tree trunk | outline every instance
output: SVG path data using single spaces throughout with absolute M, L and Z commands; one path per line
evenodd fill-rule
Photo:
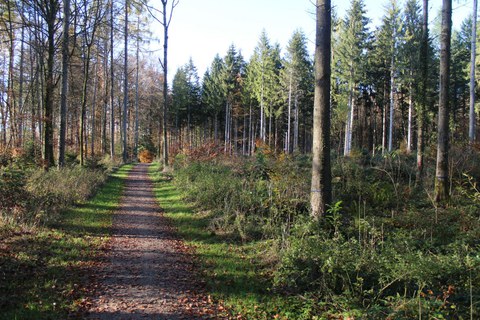
M 128 97 L 128 17 L 128 11 L 129 11 L 128 7 L 129 3 L 128 0 L 125 0 L 125 15 L 124 38 L 124 86 L 123 109 L 122 127 L 123 133 L 122 137 L 123 145 L 123 151 L 122 155 L 123 163 L 127 163 L 128 156 L 127 143 L 127 119 Z
M 412 139 L 412 129 L 413 107 L 413 84 L 411 81 L 410 85 L 409 96 L 409 101 L 408 118 L 408 122 L 407 141 L 407 153 L 409 154 L 411 153 Z
M 108 85 L 108 48 L 107 50 L 108 43 L 106 38 L 104 46 L 104 68 L 103 72 L 104 74 L 104 91 L 102 117 L 102 154 L 104 157 L 108 150 L 107 142 L 107 121 L 108 99 L 109 94 Z
M 25 26 L 26 25 L 22 24 L 21 31 L 21 41 L 20 52 L 19 73 L 20 71 L 19 80 L 19 109 L 20 117 L 18 125 L 18 146 L 24 146 L 24 116 L 23 118 L 24 110 L 24 94 L 23 90 L 24 86 L 24 74 L 25 56 L 24 52 L 26 51 L 24 46 L 25 42 Z
M 141 37 L 137 36 L 136 57 L 136 76 L 135 83 L 136 81 L 135 88 L 135 116 L 134 139 L 134 158 L 136 159 L 138 155 L 139 141 L 139 131 L 138 133 L 139 127 L 139 60 L 140 42 L 140 38 Z M 140 28 L 140 14 L 137 18 L 137 30 L 141 29 Z
M 168 47 L 168 30 L 171 20 L 174 7 L 178 4 L 178 0 L 172 0 L 172 4 L 170 14 L 168 19 L 167 16 L 167 4 L 168 0 L 161 0 L 163 7 L 163 22 L 161 22 L 164 28 L 164 56 L 162 65 L 164 73 L 163 98 L 164 109 L 163 110 L 163 148 L 164 146 L 163 155 L 163 160 L 164 170 L 168 169 L 169 163 L 168 154 L 169 156 L 168 147 L 167 125 L 168 107 L 168 79 L 167 75 L 168 69 L 167 59 Z
M 475 107 L 475 74 L 476 52 L 477 14 L 477 0 L 473 0 L 473 10 L 472 27 L 471 50 L 470 80 L 470 98 L 469 121 L 469 142 L 472 143 L 475 141 L 475 126 L 476 122 Z
M 98 53 L 97 56 L 97 62 L 95 63 L 94 72 L 94 79 L 93 88 L 94 90 L 92 100 L 92 104 L 91 125 L 91 152 L 90 152 L 92 159 L 95 155 L 95 137 L 96 139 L 95 130 L 96 132 L 95 128 L 96 120 L 95 122 L 96 112 L 97 90 L 97 83 L 98 79 L 97 75 L 98 57 Z
M 393 142 L 394 120 L 394 116 L 395 98 L 394 94 L 395 88 L 395 59 L 394 54 L 392 54 L 391 61 L 390 87 L 390 98 L 389 103 L 390 101 L 389 107 L 390 105 L 389 118 L 389 123 L 388 144 L 388 152 L 392 152 L 393 148 Z
M 321 216 L 325 214 L 332 200 L 330 154 L 330 109 L 331 45 L 331 4 L 330 0 L 317 0 L 316 11 L 317 20 L 316 33 L 315 60 L 315 88 L 314 111 L 313 138 L 313 152 L 312 171 L 311 194 L 311 214 L 313 218 L 318 220 Z
M 8 113 L 9 120 L 10 124 L 10 136 L 9 143 L 10 145 L 13 141 L 13 145 L 16 145 L 18 139 L 17 124 L 17 120 L 18 122 L 16 103 L 14 95 L 14 72 L 15 50 L 15 33 L 13 25 L 12 7 L 12 3 L 10 1 L 6 1 L 7 8 L 7 12 L 8 30 L 7 30 L 9 46 L 8 50 L 9 52 L 8 72 L 7 87 L 7 98 L 6 102 Z
M 59 143 L 59 150 L 58 163 L 59 167 L 64 167 L 65 163 L 66 135 L 66 128 L 67 106 L 68 82 L 69 54 L 69 31 L 70 9 L 70 0 L 64 0 L 64 12 L 63 31 L 62 54 L 62 86 L 61 90 L 60 113 L 60 120 Z
M 345 129 L 344 157 L 345 156 L 349 156 L 351 151 L 352 137 L 353 124 L 354 112 L 354 107 L 353 96 L 354 92 L 353 75 L 354 73 L 352 68 L 350 71 L 350 78 L 348 104 L 348 111 L 346 124 Z
M 293 150 L 296 152 L 298 152 L 299 148 L 298 146 L 299 142 L 299 113 L 298 100 L 298 96 L 299 95 L 295 94 L 294 109 L 294 124 L 293 143 Z
M 110 82 L 111 87 L 110 92 L 110 140 L 111 138 L 110 145 L 110 158 L 113 160 L 115 157 L 115 125 L 114 90 L 114 32 L 114 19 L 113 8 L 114 4 L 113 0 L 111 0 L 110 3 L 110 78 L 111 84 Z
M 293 77 L 292 72 L 290 73 L 289 84 L 288 104 L 287 123 L 287 129 L 285 145 L 285 152 L 289 154 L 290 152 L 291 154 L 291 145 L 290 141 L 291 133 L 291 114 L 292 94 L 292 79 Z
M 438 124 L 437 158 L 436 165 L 435 190 L 435 200 L 437 204 L 445 201 L 449 198 L 448 160 L 449 148 L 449 83 L 450 61 L 451 30 L 452 0 L 443 0 L 442 15 L 440 62 L 440 86 L 439 101 Z
M 43 134 L 44 138 L 43 145 L 44 152 L 43 165 L 45 170 L 47 170 L 54 165 L 54 157 L 53 134 L 54 127 L 53 116 L 53 109 L 54 101 L 53 99 L 55 86 L 54 75 L 55 45 L 55 34 L 56 28 L 55 28 L 58 4 L 54 0 L 45 7 L 46 17 L 48 46 L 47 57 L 46 82 L 46 86 L 44 102 L 44 123 Z
M 417 113 L 417 157 L 416 180 L 416 186 L 421 186 L 422 185 L 424 161 L 423 162 L 424 144 L 424 137 L 425 113 L 427 102 L 428 69 L 428 0 L 423 0 L 423 10 L 422 33 L 422 41 L 420 51 L 420 58 L 422 71 L 421 88 L 421 102 L 419 105 Z

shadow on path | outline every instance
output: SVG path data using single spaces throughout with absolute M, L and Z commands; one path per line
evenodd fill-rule
M 203 293 L 202 285 L 194 275 L 195 267 L 190 253 L 181 240 L 176 237 L 155 199 L 152 182 L 147 175 L 148 165 L 140 164 L 133 168 L 126 181 L 124 192 L 119 209 L 114 215 L 111 247 L 99 270 L 93 276 L 97 294 L 87 302 L 89 319 L 217 319 L 213 307 Z

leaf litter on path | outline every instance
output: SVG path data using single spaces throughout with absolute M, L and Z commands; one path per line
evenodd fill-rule
M 216 306 L 209 295 L 204 292 L 204 283 L 196 271 L 192 250 L 176 237 L 175 232 L 156 201 L 153 190 L 153 183 L 148 176 L 148 164 L 139 164 L 134 167 L 127 178 L 124 192 L 120 205 L 113 218 L 112 235 L 109 247 L 105 252 L 104 261 L 92 267 L 90 286 L 94 294 L 81 302 L 87 318 L 93 319 L 225 319 L 224 309 Z

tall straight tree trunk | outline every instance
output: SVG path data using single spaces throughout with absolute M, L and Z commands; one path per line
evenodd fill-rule
M 102 117 L 102 154 L 104 157 L 108 150 L 107 142 L 107 120 L 108 100 L 109 92 L 108 87 L 109 89 L 108 82 L 108 50 L 107 48 L 108 44 L 107 39 L 105 39 L 104 48 L 104 68 L 103 72 L 104 82 L 104 91 Z
M 476 50 L 477 18 L 477 0 L 473 0 L 473 10 L 472 27 L 471 50 L 470 75 L 470 97 L 469 120 L 469 140 L 472 144 L 475 140 L 475 126 L 476 122 L 475 107 L 475 74 L 476 54 Z
M 13 25 L 13 21 L 12 10 L 13 10 L 11 1 L 6 1 L 7 9 L 8 30 L 7 30 L 9 46 L 8 72 L 7 87 L 7 98 L 6 102 L 8 113 L 9 120 L 10 124 L 10 135 L 9 144 L 13 143 L 15 146 L 18 138 L 17 125 L 17 120 L 18 122 L 16 103 L 14 95 L 14 72 L 15 50 L 15 33 Z
M 252 104 L 250 101 L 249 108 L 249 126 L 248 145 L 248 154 L 249 156 L 253 155 L 253 130 L 252 111 Z
M 21 31 L 21 41 L 20 52 L 19 73 L 20 71 L 19 80 L 19 112 L 21 116 L 19 120 L 19 131 L 18 129 L 19 135 L 19 146 L 24 146 L 24 116 L 23 118 L 24 110 L 24 89 L 23 91 L 24 85 L 24 80 L 25 50 L 25 45 L 24 47 L 25 39 L 25 26 L 26 25 L 22 24 Z
M 229 109 L 229 104 L 227 101 L 225 108 L 225 119 L 224 144 L 224 153 L 226 154 L 228 149 L 229 139 L 229 134 L 230 130 L 229 125 L 230 123 L 229 118 L 230 118 L 229 114 L 230 108 Z
M 311 187 L 311 214 L 313 218 L 318 220 L 321 216 L 325 214 L 332 200 L 331 175 L 330 152 L 330 109 L 331 57 L 331 4 L 330 0 L 317 0 L 316 9 L 317 24 L 316 29 L 315 62 L 315 84 L 314 107 L 313 142 L 312 178 Z
M 440 62 L 440 86 L 439 101 L 438 124 L 437 159 L 436 164 L 435 187 L 435 202 L 440 203 L 449 198 L 448 160 L 449 150 L 449 83 L 450 61 L 451 31 L 452 24 L 451 20 L 452 10 L 452 0 L 443 0 L 442 14 Z
M 287 153 L 291 153 L 291 145 L 290 141 L 291 133 L 291 115 L 292 95 L 292 79 L 293 77 L 292 72 L 290 73 L 289 84 L 288 104 L 287 123 L 287 129 L 285 145 L 285 152 Z
M 55 87 L 54 74 L 55 46 L 55 32 L 56 30 L 55 25 L 58 8 L 58 2 L 50 0 L 45 9 L 46 14 L 47 34 L 48 51 L 47 52 L 47 64 L 45 84 L 44 112 L 43 117 L 44 121 L 43 132 L 44 139 L 43 144 L 44 153 L 43 164 L 44 169 L 47 170 L 54 165 L 54 157 L 53 134 L 54 126 L 53 117 L 54 91 Z
M 294 123 L 293 142 L 293 149 L 296 153 L 298 151 L 299 139 L 299 113 L 298 100 L 298 96 L 296 93 L 295 97 L 294 106 Z
M 244 109 L 243 117 L 243 121 L 242 138 L 242 155 L 245 156 L 246 154 L 247 140 L 246 142 L 247 134 L 247 116 L 245 111 Z
M 354 112 L 354 104 L 353 100 L 354 90 L 353 78 L 354 74 L 353 68 L 351 68 L 350 73 L 350 78 L 348 104 L 348 111 L 346 124 L 345 129 L 344 155 L 345 156 L 349 156 L 351 151 L 352 139 L 353 124 Z
M 61 90 L 60 113 L 60 120 L 59 143 L 59 150 L 58 163 L 59 167 L 64 167 L 65 163 L 66 135 L 67 102 L 68 84 L 69 53 L 69 31 L 70 9 L 70 0 L 65 0 L 64 3 L 63 39 L 62 44 L 62 86 Z
M 388 152 L 392 152 L 393 148 L 393 139 L 394 123 L 395 95 L 394 97 L 395 85 L 395 59 L 394 54 L 392 54 L 391 61 L 390 87 L 390 95 L 389 104 L 390 108 L 389 115 L 389 122 L 388 143 Z
M 167 133 L 168 99 L 168 79 L 167 75 L 168 69 L 167 59 L 168 55 L 168 31 L 174 9 L 178 3 L 179 0 L 171 0 L 171 7 L 170 12 L 168 17 L 167 12 L 167 6 L 168 0 L 161 0 L 163 8 L 162 14 L 163 20 L 159 21 L 164 28 L 164 45 L 163 47 L 164 51 L 164 55 L 162 65 L 164 73 L 163 96 L 163 160 L 164 170 L 167 170 L 169 166 L 168 137 Z
M 98 59 L 98 55 L 97 53 L 96 64 L 95 62 L 94 73 L 94 79 L 93 88 L 94 90 L 92 100 L 92 104 L 91 125 L 91 142 L 90 140 L 91 148 L 91 152 L 90 152 L 92 159 L 95 155 L 95 142 L 96 136 L 95 132 L 96 120 L 95 122 L 96 114 L 96 110 L 97 92 L 98 80 L 97 73 Z
M 37 73 L 39 68 L 36 60 L 36 56 L 31 45 L 29 49 L 30 63 L 30 79 L 32 79 L 32 87 L 30 97 L 31 109 L 30 107 L 31 117 L 31 135 L 32 143 L 35 147 L 37 138 L 36 135 L 36 107 L 37 103 L 36 99 L 39 88 L 38 79 L 40 77 L 35 77 L 35 72 L 34 72 L 35 68 Z M 29 42 L 32 42 L 33 40 L 32 34 L 30 32 L 29 37 Z
M 84 0 L 83 4 L 85 13 L 85 18 L 84 22 L 85 26 L 84 30 L 84 45 L 86 49 L 84 61 L 84 78 L 82 96 L 82 100 L 80 120 L 80 164 L 84 165 L 84 156 L 88 153 L 87 124 L 86 114 L 87 110 L 88 88 L 88 83 L 90 79 L 90 68 L 92 47 L 93 47 L 100 14 L 100 6 L 95 6 L 95 10 L 87 15 L 88 9 L 88 4 L 87 0 Z M 88 21 L 89 19 L 93 19 L 92 27 L 87 29 Z M 89 17 L 91 13 L 95 16 L 93 18 Z M 96 65 L 95 67 L 95 80 L 96 78 Z M 94 88 L 96 95 L 96 82 Z M 92 132 L 94 131 L 94 127 L 92 127 Z M 94 109 L 93 105 L 91 109 Z M 93 140 L 93 133 L 92 138 Z
M 87 100 L 88 82 L 90 76 L 90 71 L 89 73 L 90 65 L 91 46 L 87 44 L 87 51 L 84 64 L 84 77 L 82 91 L 82 102 L 80 116 L 80 132 L 79 136 L 80 140 L 80 165 L 82 166 L 84 165 L 85 153 L 89 151 L 87 149 L 86 151 L 85 142 L 86 117 Z
M 420 53 L 420 58 L 422 71 L 421 88 L 421 102 L 417 111 L 417 157 L 416 180 L 417 187 L 422 185 L 424 162 L 424 137 L 425 113 L 427 102 L 428 69 L 428 0 L 423 0 L 423 9 L 422 32 L 422 39 Z
M 128 155 L 127 144 L 127 119 L 128 97 L 128 21 L 129 17 L 128 16 L 128 0 L 125 0 L 125 15 L 124 38 L 124 86 L 123 109 L 122 129 L 123 133 L 122 137 L 123 145 L 123 151 L 122 155 L 123 163 L 127 162 Z
M 411 153 L 412 139 L 412 131 L 413 107 L 413 84 L 414 83 L 410 82 L 409 95 L 409 101 L 408 118 L 408 122 L 407 141 L 407 153 L 409 154 Z M 412 73 L 411 71 L 411 77 L 412 75 L 413 71 Z
M 114 4 L 113 0 L 111 0 L 110 3 L 110 83 L 111 87 L 110 92 L 110 140 L 111 138 L 110 145 L 110 158 L 113 160 L 115 157 L 115 125 L 114 90 L 114 32 L 114 19 L 113 8 Z
M 135 159 L 136 159 L 138 155 L 139 139 L 139 131 L 138 133 L 139 127 L 139 60 L 140 42 L 140 38 L 141 37 L 137 36 L 136 51 L 136 68 L 135 91 L 135 116 L 134 139 L 134 155 Z M 137 20 L 137 30 L 141 29 L 140 28 L 140 15 L 138 15 Z
M 265 129 L 265 114 L 263 98 L 264 93 L 263 90 L 263 80 L 262 83 L 261 93 L 260 112 L 260 140 L 261 138 L 262 142 L 265 142 L 265 133 L 264 135 Z

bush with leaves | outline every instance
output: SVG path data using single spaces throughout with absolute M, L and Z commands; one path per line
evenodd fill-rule
M 76 166 L 59 169 L 52 168 L 51 170 L 45 171 L 40 169 L 27 171 L 12 165 L 8 167 L 0 169 L 0 211 L 3 224 L 28 224 L 33 225 L 53 220 L 57 217 L 63 209 L 73 204 L 87 200 L 105 181 L 106 177 L 106 172 L 102 170 L 93 170 Z

